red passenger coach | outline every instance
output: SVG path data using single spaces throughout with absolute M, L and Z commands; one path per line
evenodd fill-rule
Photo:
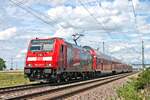
M 88 46 L 84 46 L 83 48 L 84 48 L 91 53 L 92 57 L 93 65 L 92 65 L 94 70 L 94 74 L 98 75 L 101 74 L 114 74 L 119 73 L 132 71 L 132 67 L 124 63 L 120 63 L 122 62 L 120 61 L 119 60 L 109 56 L 97 51 L 92 48 Z

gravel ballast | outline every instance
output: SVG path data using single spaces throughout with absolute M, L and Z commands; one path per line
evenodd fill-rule
M 129 77 L 134 77 L 138 75 L 136 74 L 122 79 L 117 80 L 112 82 L 98 87 L 93 89 L 89 90 L 86 91 L 70 97 L 64 99 L 67 100 L 120 100 L 116 92 L 117 89 L 127 83 L 128 80 L 129 82 Z

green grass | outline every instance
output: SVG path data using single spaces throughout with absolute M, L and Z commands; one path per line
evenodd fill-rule
M 26 79 L 24 76 L 24 73 L 20 71 L 21 72 L 0 72 L 0 88 L 5 87 L 13 86 L 17 85 L 26 84 L 30 83 L 27 77 Z
M 119 88 L 117 92 L 120 98 L 124 100 L 150 100 L 150 68 L 145 70 L 141 73 L 140 73 L 138 77 L 136 78 L 132 78 L 130 82 L 129 82 L 125 85 L 123 87 Z

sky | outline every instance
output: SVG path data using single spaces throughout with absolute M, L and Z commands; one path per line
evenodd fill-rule
M 13 62 L 13 68 L 23 69 L 25 61 L 25 58 L 28 46 L 30 40 L 37 37 L 39 38 L 58 37 L 62 37 L 67 41 L 73 43 L 72 38 L 72 34 L 77 33 L 83 34 L 85 35 L 78 40 L 78 44 L 82 46 L 88 45 L 96 49 L 98 48 L 101 53 L 103 49 L 102 42 L 106 43 L 105 44 L 105 54 L 115 57 L 121 60 L 126 63 L 132 64 L 133 63 L 141 63 L 141 50 L 142 40 L 144 41 L 145 53 L 145 63 L 150 63 L 150 43 L 149 45 L 150 39 L 150 5 L 150 0 L 0 0 L 0 57 L 4 59 L 6 63 L 8 70 L 11 66 L 11 62 Z

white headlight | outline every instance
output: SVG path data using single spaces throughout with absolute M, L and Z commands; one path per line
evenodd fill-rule
M 32 65 L 30 64 L 28 64 L 28 67 L 32 67 Z
M 29 57 L 28 56 L 27 61 L 36 61 L 36 57 Z
M 49 68 L 51 65 L 52 64 L 49 64 Z
M 52 57 L 43 57 L 43 60 L 46 61 L 51 61 L 52 59 Z

